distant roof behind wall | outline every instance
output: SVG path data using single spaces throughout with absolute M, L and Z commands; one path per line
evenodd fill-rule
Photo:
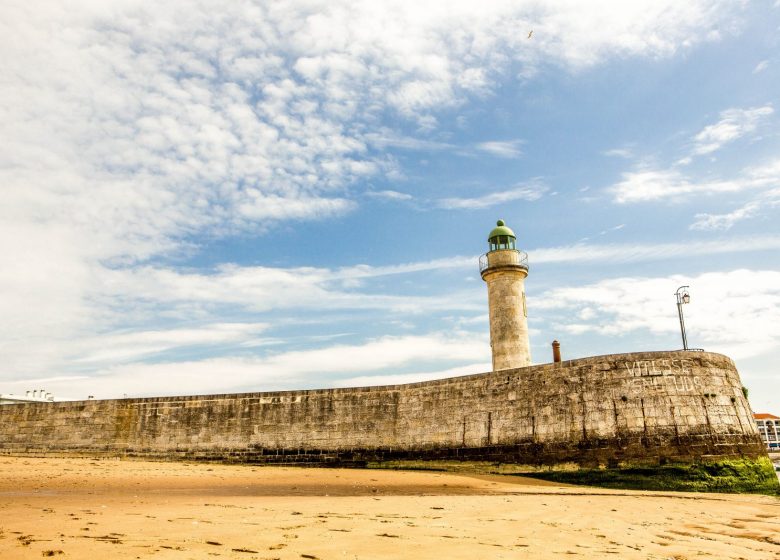
M 764 420 L 769 419 L 776 420 L 780 420 L 780 417 L 767 413 L 754 413 L 754 419 L 759 420 Z

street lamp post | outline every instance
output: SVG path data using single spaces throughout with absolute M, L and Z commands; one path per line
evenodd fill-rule
M 688 350 L 687 336 L 684 321 L 684 317 L 682 307 L 683 304 L 688 304 L 690 301 L 690 296 L 688 292 L 689 286 L 681 286 L 676 291 L 676 295 L 679 319 L 684 350 Z

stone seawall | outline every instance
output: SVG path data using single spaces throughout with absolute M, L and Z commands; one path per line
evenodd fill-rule
M 407 385 L 238 394 L 0 405 L 0 454 L 105 456 L 312 464 L 361 464 L 368 461 L 405 460 L 474 460 L 535 465 L 574 463 L 584 466 L 616 466 L 627 463 L 661 464 L 672 461 L 765 456 L 734 362 L 722 355 L 701 352 L 653 352 L 601 356 Z

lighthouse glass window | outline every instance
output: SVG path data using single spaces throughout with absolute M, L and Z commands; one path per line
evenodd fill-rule
M 491 243 L 491 250 L 515 249 L 515 242 L 511 237 L 507 236 L 497 236 L 495 239 L 497 243 Z

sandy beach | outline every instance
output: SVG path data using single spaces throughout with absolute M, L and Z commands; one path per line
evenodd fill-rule
M 78 459 L 46 459 L 5 457 L 0 459 L 0 557 L 5 560 L 47 557 L 72 558 L 157 558 L 161 559 L 220 558 L 252 559 L 511 558 L 651 558 L 680 560 L 697 558 L 780 559 L 780 500 L 766 496 L 617 491 L 558 485 L 518 477 L 472 476 L 425 472 L 297 468 Z

